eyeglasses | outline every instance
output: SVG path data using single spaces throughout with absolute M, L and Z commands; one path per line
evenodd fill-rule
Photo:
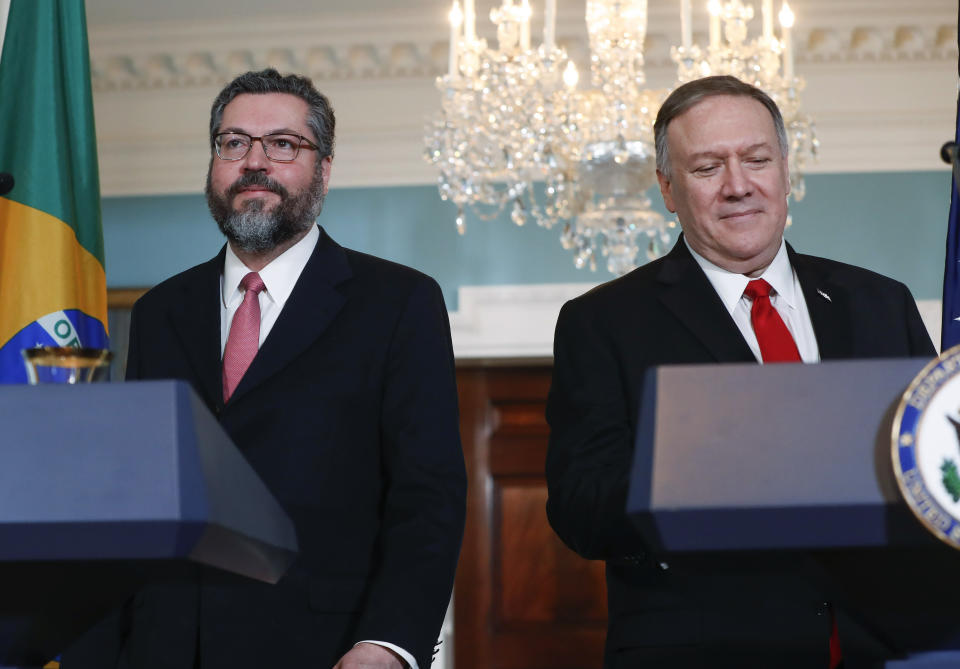
M 301 148 L 312 150 L 320 149 L 304 137 L 299 135 L 283 133 L 269 134 L 259 137 L 251 136 L 244 133 L 219 133 L 214 139 L 214 145 L 218 157 L 223 160 L 234 161 L 243 159 L 249 152 L 255 141 L 260 141 L 266 156 L 269 160 L 276 162 L 293 162 L 298 156 Z

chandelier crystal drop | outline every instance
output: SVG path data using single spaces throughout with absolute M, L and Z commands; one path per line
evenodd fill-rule
M 457 206 L 456 227 L 464 235 L 468 208 L 483 220 L 494 219 L 507 209 L 514 224 L 523 225 L 532 218 L 542 228 L 561 227 L 560 243 L 573 253 L 575 267 L 596 269 L 598 258 L 605 258 L 607 270 L 618 276 L 644 261 L 664 254 L 676 224 L 653 210 L 648 191 L 656 184 L 653 121 L 668 91 L 646 89 L 643 49 L 647 26 L 647 0 L 586 0 L 585 16 L 590 50 L 590 86 L 578 87 L 580 73 L 555 38 L 557 0 L 545 0 L 543 43 L 535 48 L 530 45 L 531 6 L 528 0 L 505 0 L 489 14 L 496 31 L 495 48 L 476 35 L 475 0 L 454 1 L 450 14 L 450 56 L 448 73 L 436 81 L 442 100 L 438 114 L 427 125 L 424 157 L 439 170 L 439 195 Z M 711 47 L 705 50 L 691 43 L 690 0 L 681 0 L 682 46 L 670 50 L 678 68 L 678 84 L 708 74 L 729 73 L 756 84 L 772 95 L 783 111 L 791 141 L 791 179 L 796 199 L 803 198 L 803 161 L 816 154 L 817 143 L 812 123 L 798 108 L 803 81 L 793 76 L 791 50 L 788 73 L 779 75 L 781 57 L 789 46 L 766 31 L 773 0 L 764 0 L 764 37 L 746 42 L 747 26 L 754 11 L 739 0 L 711 0 Z M 719 37 L 721 16 L 725 25 L 725 43 Z

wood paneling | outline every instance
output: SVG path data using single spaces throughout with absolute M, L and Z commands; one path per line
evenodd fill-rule
M 469 479 L 467 525 L 455 590 L 455 669 L 587 669 L 601 666 L 606 619 L 606 602 L 602 563 L 583 560 L 567 548 L 550 529 L 545 512 L 547 492 L 543 475 L 549 429 L 543 416 L 551 371 L 549 366 L 490 367 L 465 364 L 458 368 L 462 432 Z

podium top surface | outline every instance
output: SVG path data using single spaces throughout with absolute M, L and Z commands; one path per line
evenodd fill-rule
M 289 518 L 188 384 L 177 380 L 83 385 L 0 386 L 0 423 L 5 427 L 0 438 L 0 537 L 0 560 L 140 558 L 159 559 L 188 555 L 212 528 L 272 544 L 289 553 L 296 550 L 296 537 Z M 85 536 L 91 541 L 47 544 L 43 541 L 60 530 L 75 538 Z
M 178 516 L 193 500 L 180 498 L 178 450 L 172 446 L 184 438 L 181 412 L 191 390 L 183 383 L 171 382 L 155 384 L 112 384 L 19 386 L 0 385 L 0 422 L 4 427 L 0 442 L 0 522 L 44 522 L 163 519 Z
M 118 606 L 144 582 L 192 571 L 196 562 L 275 584 L 296 557 L 297 543 L 293 523 L 224 430 L 188 385 L 175 380 L 74 386 L 0 386 L 0 570 L 0 590 L 4 591 L 0 623 L 0 664 L 42 664 L 114 606 Z
M 909 359 L 826 361 L 818 364 L 740 364 L 665 366 L 648 372 L 640 414 L 628 510 L 634 514 L 651 514 L 661 539 L 669 549 L 691 549 L 858 545 L 883 545 L 888 539 L 889 510 L 903 508 L 891 463 L 891 428 L 894 409 L 907 385 L 929 360 Z

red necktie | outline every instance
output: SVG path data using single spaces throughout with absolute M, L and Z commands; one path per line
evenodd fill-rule
M 757 338 L 763 362 L 797 362 L 801 360 L 795 341 L 779 314 L 771 303 L 769 296 L 772 287 L 763 279 L 756 279 L 749 282 L 743 293 L 752 300 L 751 317 L 752 325 Z
M 749 282 L 744 292 L 752 300 L 751 319 L 764 362 L 798 362 L 802 360 L 794 340 L 787 327 L 769 299 L 771 287 L 764 279 L 756 279 Z M 831 632 L 829 640 L 829 668 L 835 669 L 841 664 L 842 657 L 836 620 L 831 607 Z
M 226 403 L 250 365 L 258 350 L 259 342 L 260 318 L 259 293 L 266 288 L 258 273 L 251 272 L 243 277 L 240 284 L 244 291 L 243 301 L 233 317 L 224 351 L 222 372 L 223 380 L 223 396 Z

